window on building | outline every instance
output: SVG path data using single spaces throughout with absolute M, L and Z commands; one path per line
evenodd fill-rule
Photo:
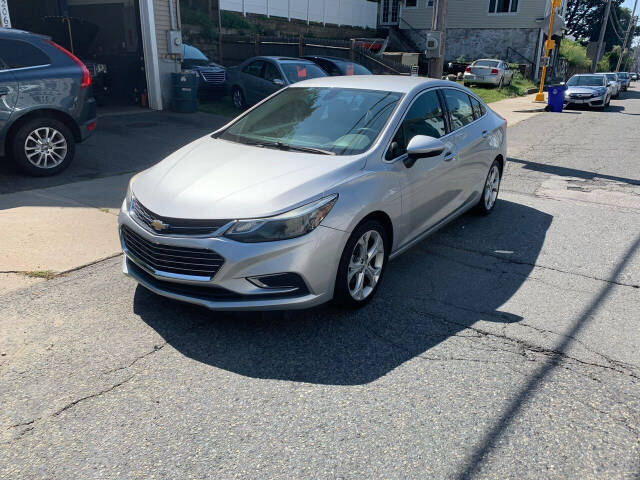
M 406 0 L 406 4 L 405 2 L 406 7 L 416 7 L 417 5 L 417 0 Z
M 516 13 L 518 10 L 518 6 L 519 0 L 490 0 L 489 5 L 489 13 Z
M 45 65 L 50 64 L 50 59 L 43 51 L 27 42 L 15 40 L 3 40 L 0 40 L 0 51 L 4 62 L 9 69 L 17 68 L 21 68 Z

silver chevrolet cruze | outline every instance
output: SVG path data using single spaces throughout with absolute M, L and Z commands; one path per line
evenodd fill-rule
M 125 273 L 157 294 L 219 310 L 259 310 L 308 308 L 332 299 L 346 307 L 361 307 L 375 295 L 388 261 L 469 209 L 485 215 L 494 210 L 506 158 L 506 122 L 467 89 L 451 82 L 412 77 L 374 76 L 322 77 L 297 83 L 269 97 L 216 132 L 190 143 L 132 179 L 119 218 Z

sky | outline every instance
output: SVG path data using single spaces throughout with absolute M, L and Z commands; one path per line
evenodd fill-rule
M 632 10 L 633 10 L 634 2 L 636 0 L 625 0 L 624 4 L 622 5 Z M 636 10 L 640 10 L 640 0 L 639 1 L 639 5 Z M 638 13 L 637 11 L 636 14 Z

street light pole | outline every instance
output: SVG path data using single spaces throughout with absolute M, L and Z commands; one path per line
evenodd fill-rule
M 592 61 L 591 73 L 595 73 L 596 71 L 598 61 L 599 61 L 603 46 L 604 38 L 607 26 L 611 8 L 612 0 L 608 0 L 605 11 L 604 17 L 599 36 L 597 52 L 595 57 Z
M 439 52 L 438 56 L 429 60 L 429 64 L 428 71 L 429 77 L 439 79 L 442 77 L 443 71 L 445 46 L 446 32 L 446 21 L 448 5 L 448 0 L 435 0 L 434 3 L 432 19 L 432 26 L 431 30 L 435 32 L 441 32 L 440 45 L 438 46 Z
M 629 37 L 632 26 L 633 26 L 635 32 L 636 21 L 635 17 L 635 13 L 638 1 L 639 0 L 635 0 L 633 11 L 630 18 L 629 23 L 621 49 L 621 52 L 619 56 L 615 72 L 619 71 L 623 56 L 624 56 L 628 39 Z
M 547 39 L 544 45 L 545 58 L 547 59 L 547 63 L 550 56 L 551 52 L 555 46 L 555 41 L 551 39 L 552 35 L 556 9 L 561 6 L 561 0 L 552 0 Z M 547 64 L 545 64 L 542 71 L 540 82 L 539 92 L 536 94 L 535 101 L 538 102 L 544 102 L 544 84 L 546 76 Z

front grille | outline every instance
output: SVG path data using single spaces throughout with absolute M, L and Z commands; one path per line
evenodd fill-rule
M 132 201 L 131 209 L 137 222 L 158 234 L 187 235 L 206 235 L 214 233 L 217 230 L 231 221 L 229 219 L 213 220 L 182 219 L 165 217 L 156 214 L 142 205 L 135 197 Z M 153 227 L 153 222 L 157 220 L 168 226 L 160 230 Z
M 124 225 L 121 230 L 123 241 L 126 251 L 156 271 L 174 274 L 212 278 L 224 263 L 224 259 L 217 253 L 211 250 L 181 247 L 155 243 L 144 238 Z
M 202 76 L 204 80 L 208 83 L 220 84 L 225 82 L 226 75 L 224 69 L 219 71 L 201 71 Z

